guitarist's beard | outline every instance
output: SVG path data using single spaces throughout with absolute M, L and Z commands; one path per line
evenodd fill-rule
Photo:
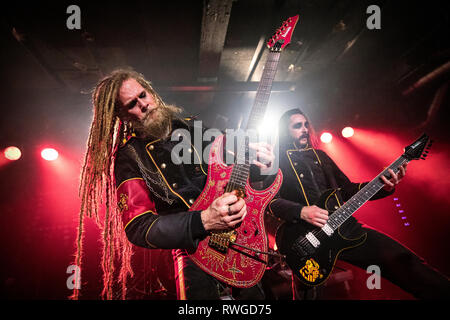
M 153 110 L 153 115 L 149 112 L 146 117 L 142 120 L 133 121 L 132 125 L 139 137 L 144 138 L 148 138 L 150 137 L 158 139 L 167 137 L 170 133 L 172 120 L 174 119 L 174 116 L 180 113 L 181 109 L 177 107 L 169 105 L 160 106 Z
M 300 136 L 296 142 L 295 140 L 295 146 L 299 149 L 304 149 L 310 146 L 310 140 L 309 133 L 305 133 Z

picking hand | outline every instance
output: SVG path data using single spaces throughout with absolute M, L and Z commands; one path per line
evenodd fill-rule
M 310 206 L 304 206 L 301 211 L 300 217 L 307 222 L 321 228 L 325 225 L 328 219 L 328 211 L 325 210 L 318 207 L 314 205 Z
M 234 191 L 231 193 L 225 193 L 213 201 L 209 207 L 201 212 L 201 217 L 205 230 L 209 231 L 216 230 L 222 230 L 231 229 L 244 220 L 247 213 L 246 204 L 242 198 L 238 198 Z

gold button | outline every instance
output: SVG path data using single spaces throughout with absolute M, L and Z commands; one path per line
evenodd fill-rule
M 190 200 L 189 198 L 189 203 L 192 204 L 196 201 L 195 200 L 191 198 Z
M 297 166 L 299 164 L 296 162 L 294 162 L 294 166 Z
M 177 183 L 173 183 L 172 186 L 175 190 L 176 189 L 178 188 L 178 184 Z
M 301 178 L 305 177 L 304 176 L 301 172 L 300 177 Z
M 162 169 L 165 169 L 166 168 L 166 164 L 164 163 L 162 163 L 161 166 Z
M 151 144 L 149 147 L 150 150 L 153 150 L 154 148 L 153 144 L 152 146 Z
M 334 206 L 334 209 L 338 209 L 339 208 L 336 204 L 336 206 Z
M 190 153 L 194 152 L 193 151 L 192 148 L 189 148 L 188 151 Z

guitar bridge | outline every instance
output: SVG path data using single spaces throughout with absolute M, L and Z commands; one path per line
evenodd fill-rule
M 235 241 L 237 237 L 237 232 L 234 230 L 231 231 L 225 232 L 215 232 L 211 234 L 208 244 L 210 247 L 222 253 L 227 253 L 230 243 L 236 242 Z

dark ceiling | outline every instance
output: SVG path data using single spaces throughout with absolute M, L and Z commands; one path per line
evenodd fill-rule
M 449 8 L 446 2 L 424 1 L 306 0 L 302 1 L 274 0 L 203 1 L 60 1 L 56 3 L 43 1 L 11 3 L 2 9 L 2 57 L 3 115 L 0 128 L 2 144 L 29 144 L 45 138 L 82 146 L 86 138 L 91 115 L 89 94 L 96 81 L 115 68 L 129 66 L 145 75 L 167 101 L 182 106 L 191 114 L 199 114 L 208 126 L 235 128 L 249 113 L 268 50 L 261 46 L 289 16 L 300 15 L 291 43 L 282 53 L 268 110 L 276 116 L 293 105 L 301 106 L 313 119 L 318 129 L 337 129 L 344 124 L 396 131 L 430 127 L 440 135 L 447 137 L 445 126 L 439 124 L 448 101 L 447 86 L 450 56 L 449 35 Z M 81 30 L 69 30 L 66 26 L 67 6 L 77 4 L 81 11 Z M 365 24 L 368 18 L 367 7 L 373 3 L 381 7 L 381 30 L 369 30 Z

